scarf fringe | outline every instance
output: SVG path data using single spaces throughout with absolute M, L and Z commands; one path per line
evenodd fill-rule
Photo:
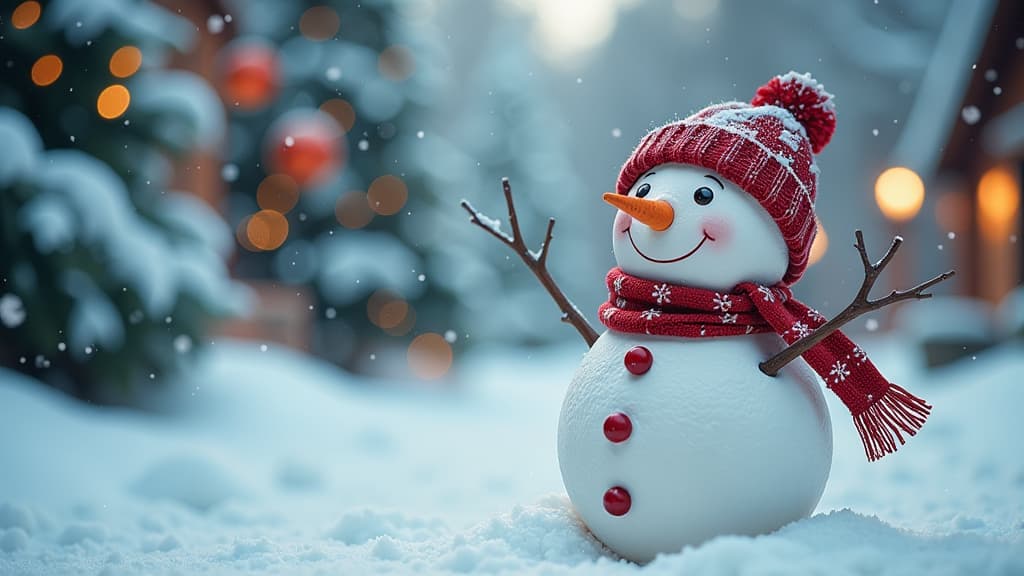
M 905 444 L 904 433 L 908 436 L 914 436 L 922 426 L 929 415 L 932 407 L 923 400 L 915 396 L 896 384 L 891 384 L 885 394 L 864 411 L 853 416 L 869 461 L 874 461 L 896 451 L 900 445 Z

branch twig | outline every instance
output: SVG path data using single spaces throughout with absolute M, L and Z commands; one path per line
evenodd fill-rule
M 510 236 L 501 231 L 498 223 L 475 209 L 465 199 L 460 203 L 470 216 L 471 222 L 481 228 L 517 253 L 527 267 L 538 279 L 555 301 L 562 313 L 561 320 L 574 326 L 591 348 L 599 336 L 579 310 L 565 295 L 551 276 L 547 269 L 547 259 L 552 239 L 555 218 L 549 218 L 543 243 L 537 253 L 530 251 L 522 237 L 512 195 L 510 184 L 507 178 L 503 178 L 502 183 L 512 235 Z
M 856 230 L 856 246 L 864 268 L 864 280 L 852 303 L 837 315 L 810 334 L 798 340 L 777 354 L 759 364 L 761 372 L 774 377 L 782 368 L 847 323 L 864 314 L 903 300 L 916 299 L 926 299 L 934 296 L 925 290 L 954 276 L 956 271 L 951 270 L 907 290 L 900 291 L 894 290 L 886 296 L 875 300 L 869 299 L 869 294 L 882 270 L 890 263 L 903 241 L 900 236 L 896 236 L 885 255 L 876 264 L 872 264 L 867 254 L 862 231 Z

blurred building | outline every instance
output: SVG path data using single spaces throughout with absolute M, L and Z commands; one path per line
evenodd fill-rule
M 932 65 L 937 76 L 949 76 L 949 58 L 963 64 L 960 71 L 964 82 L 943 92 L 933 89 L 922 97 L 914 112 L 920 125 L 930 125 L 935 133 L 947 124 L 947 134 L 936 133 L 938 146 L 915 143 L 925 150 L 927 159 L 921 162 L 928 180 L 938 192 L 933 216 L 939 228 L 957 237 L 955 257 L 956 268 L 962 273 L 961 290 L 967 294 L 996 303 L 1021 281 L 1024 268 L 1024 251 L 1020 237 L 1024 222 L 1020 205 L 1022 171 L 1024 166 L 1024 6 L 1018 1 L 1005 0 L 998 2 L 960 2 L 967 11 L 951 12 L 950 17 L 978 21 L 969 33 L 949 31 L 946 40 L 950 50 L 937 51 Z M 974 17 L 970 12 L 981 12 L 981 17 Z

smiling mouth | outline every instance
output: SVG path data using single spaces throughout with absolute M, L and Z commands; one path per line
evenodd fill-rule
M 688 252 L 675 258 L 669 259 L 658 259 L 649 257 L 640 250 L 633 239 L 631 233 L 631 228 L 627 227 L 625 231 L 626 232 L 635 251 L 641 256 L 647 260 L 656 263 L 674 263 L 685 259 L 691 256 L 699 250 L 708 240 L 715 241 L 707 232 L 702 230 L 703 236 L 700 242 L 692 249 Z

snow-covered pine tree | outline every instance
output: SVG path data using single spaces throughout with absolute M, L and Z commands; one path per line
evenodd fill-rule
M 245 302 L 245 293 L 228 279 L 223 262 L 232 248 L 231 236 L 218 216 L 195 197 L 166 189 L 174 154 L 218 143 L 223 131 L 222 109 L 214 91 L 198 76 L 161 67 L 169 52 L 189 50 L 195 29 L 181 18 L 149 2 L 55 0 L 44 2 L 29 1 L 5 5 L 0 24 L 0 76 L 0 328 L 0 362 L 90 401 L 130 402 L 141 387 L 159 383 L 204 343 L 204 330 L 211 316 L 231 313 Z
M 415 334 L 428 331 L 443 332 L 451 327 L 451 292 L 426 273 L 426 248 L 415 230 L 436 198 L 424 179 L 421 166 L 408 162 L 406 151 L 425 137 L 423 115 L 438 91 L 439 74 L 432 24 L 417 16 L 415 3 L 343 0 L 286 2 L 255 0 L 238 3 L 232 19 L 237 35 L 221 56 L 225 88 L 223 96 L 230 113 L 228 173 L 231 177 L 230 220 L 237 225 L 239 242 L 244 248 L 235 270 L 243 277 L 284 283 L 305 294 L 309 285 L 315 293 L 316 353 L 349 367 L 360 369 L 359 360 L 384 347 L 404 347 Z

